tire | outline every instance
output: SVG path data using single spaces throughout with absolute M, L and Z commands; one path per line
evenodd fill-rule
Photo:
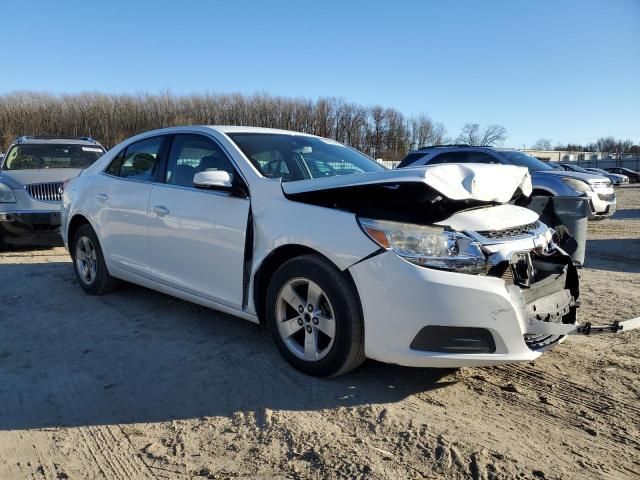
M 110 292 L 116 289 L 119 285 L 120 281 L 109 274 L 97 236 L 92 228 L 88 223 L 79 227 L 75 233 L 70 248 L 76 279 L 85 292 L 92 295 L 102 295 Z
M 266 295 L 266 322 L 276 346 L 284 358 L 296 369 L 306 374 L 319 377 L 327 377 L 341 375 L 357 367 L 365 360 L 364 349 L 364 330 L 361 309 L 356 292 L 341 272 L 319 255 L 304 255 L 287 261 L 276 270 L 269 284 Z

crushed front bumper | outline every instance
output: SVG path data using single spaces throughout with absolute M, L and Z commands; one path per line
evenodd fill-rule
M 53 245 L 62 243 L 59 232 L 61 218 L 59 211 L 2 211 L 0 214 L 0 238 L 4 243 L 16 245 Z

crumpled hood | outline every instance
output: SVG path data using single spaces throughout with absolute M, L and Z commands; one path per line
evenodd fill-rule
M 445 226 L 457 231 L 472 231 L 501 230 L 514 227 L 531 224 L 539 218 L 537 213 L 529 209 L 513 205 L 506 204 L 467 210 L 455 213 L 450 217 L 440 222 L 434 223 L 437 225 Z
M 28 184 L 54 182 L 62 182 L 70 178 L 77 176 L 82 170 L 73 168 L 57 168 L 53 169 L 36 169 L 14 170 L 4 170 L 0 171 L 0 181 L 8 185 L 12 188 L 21 188 Z
M 301 193 L 369 185 L 412 183 L 424 183 L 451 200 L 474 200 L 501 203 L 506 203 L 511 199 L 518 188 L 527 196 L 531 195 L 532 188 L 530 174 L 526 168 L 515 166 L 480 164 L 443 164 L 439 165 L 424 166 L 350 175 L 327 177 L 282 183 L 284 194 L 293 195 Z

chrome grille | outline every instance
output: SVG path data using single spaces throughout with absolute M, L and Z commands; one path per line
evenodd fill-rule
M 607 180 L 605 181 L 595 181 L 591 183 L 591 186 L 594 188 L 607 188 L 611 187 L 611 181 Z
M 479 231 L 477 233 L 482 236 L 489 239 L 497 239 L 517 237 L 525 235 L 539 228 L 541 224 L 538 220 L 529 224 L 509 228 L 501 230 L 497 230 Z
M 599 193 L 598 196 L 600 200 L 609 202 L 614 200 L 615 198 L 615 193 L 603 194 Z
M 61 190 L 63 185 L 62 182 L 51 182 L 47 183 L 30 184 L 25 186 L 26 191 L 30 197 L 36 200 L 47 202 L 60 202 L 62 198 Z

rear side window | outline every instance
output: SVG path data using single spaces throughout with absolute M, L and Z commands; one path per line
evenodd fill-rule
M 105 171 L 108 174 L 124 178 L 141 181 L 152 181 L 155 177 L 156 170 L 158 166 L 161 149 L 164 137 L 154 137 L 131 144 L 112 161 Z

